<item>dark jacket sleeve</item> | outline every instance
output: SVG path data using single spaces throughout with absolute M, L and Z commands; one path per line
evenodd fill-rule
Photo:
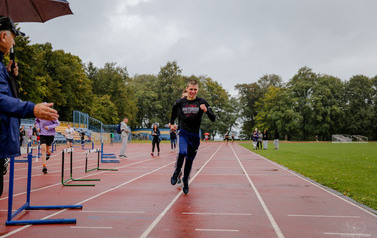
M 206 102 L 205 101 L 206 108 L 207 106 L 207 111 L 206 113 L 209 119 L 213 122 L 216 120 L 216 117 L 213 111 L 212 110 L 211 106 Z
M 178 115 L 179 101 L 178 99 L 173 106 L 171 117 L 170 122 L 171 125 L 173 125 L 175 120 L 176 119 Z
M 26 118 L 30 117 L 34 117 L 33 109 L 34 109 L 35 104 L 31 102 L 25 102 L 20 100 L 20 99 L 8 96 L 1 93 L 0 94 L 0 113 L 4 114 L 11 117 Z

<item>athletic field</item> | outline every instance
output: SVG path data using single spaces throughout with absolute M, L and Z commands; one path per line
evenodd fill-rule
M 48 174 L 43 176 L 41 161 L 33 161 L 32 172 L 30 202 L 31 206 L 82 205 L 82 209 L 44 210 L 21 211 L 13 220 L 76 219 L 76 223 L 64 224 L 5 226 L 8 208 L 8 189 L 0 199 L 0 237 L 52 237 L 56 238 L 77 237 L 83 238 L 112 237 L 155 237 L 160 238 L 193 237 L 225 237 L 274 237 L 283 238 L 308 237 L 312 238 L 377 237 L 377 215 L 371 211 L 340 196 L 268 159 L 235 143 L 217 142 L 201 142 L 193 167 L 190 182 L 190 192 L 186 195 L 182 194 L 180 185 L 171 186 L 170 178 L 174 169 L 176 153 L 170 151 L 170 144 L 162 143 L 160 157 L 150 157 L 151 143 L 129 143 L 127 150 L 128 159 L 122 159 L 117 163 L 100 163 L 100 168 L 117 169 L 117 171 L 101 170 L 85 171 L 86 151 L 76 147 L 73 154 L 73 178 L 78 179 L 100 179 L 100 181 L 72 181 L 67 184 L 92 184 L 96 186 L 65 186 L 61 185 L 63 145 L 58 147 L 47 164 Z M 15 163 L 13 211 L 23 205 L 26 199 L 27 163 Z M 93 153 L 88 156 L 88 170 L 97 167 L 97 155 Z M 120 143 L 113 146 L 105 145 L 104 152 L 119 155 Z M 69 177 L 69 156 L 65 153 L 65 178 Z M 267 153 L 283 153 L 285 145 L 282 143 L 280 151 L 267 151 Z M 9 171 L 5 177 L 5 188 L 9 187 Z
M 253 151 L 286 167 L 316 181 L 321 184 L 331 188 L 365 205 L 377 210 L 377 143 L 373 142 L 365 143 L 287 143 L 282 142 L 278 151 L 273 149 L 273 143 L 269 144 L 268 150 L 253 150 Z M 242 146 L 252 150 L 252 143 L 243 143 Z

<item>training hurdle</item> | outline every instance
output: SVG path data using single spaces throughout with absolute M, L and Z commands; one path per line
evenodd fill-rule
M 91 148 L 84 148 L 84 146 L 80 147 L 84 150 L 93 150 L 94 148 L 94 141 L 91 141 L 91 146 L 92 144 Z M 85 143 L 84 144 L 85 146 Z
M 38 142 L 37 146 L 32 146 L 31 142 L 29 142 L 27 146 L 27 155 L 23 157 L 27 159 L 29 155 L 30 153 L 32 157 L 32 158 L 36 158 L 36 162 L 37 161 L 39 160 L 37 159 L 41 157 L 41 152 L 40 152 L 41 150 L 40 145 Z M 37 147 L 37 151 L 38 151 L 36 155 L 33 155 L 33 148 L 34 148 Z M 15 160 L 16 164 L 18 162 L 22 162 L 27 163 L 27 160 Z
M 85 171 L 86 173 L 94 170 L 100 170 L 115 171 L 119 171 L 116 169 L 103 169 L 99 167 L 100 165 L 100 158 L 101 150 L 99 149 L 93 149 L 91 150 L 87 150 L 86 152 L 86 156 Z M 97 167 L 92 169 L 89 169 L 88 171 L 88 155 L 91 153 L 97 153 Z
M 61 181 L 62 185 L 67 186 L 95 186 L 95 184 L 68 184 L 68 182 L 73 181 L 100 181 L 100 179 L 74 179 L 72 176 L 73 157 L 72 153 L 73 155 L 74 148 L 68 148 L 63 150 L 62 151 L 62 168 Z M 66 180 L 64 180 L 64 159 L 65 153 L 69 153 L 70 155 L 70 178 L 69 178 Z
M 14 176 L 14 170 L 15 160 L 12 156 L 10 159 L 9 180 L 8 210 L 7 220 L 5 223 L 6 226 L 17 225 L 26 225 L 55 224 L 67 224 L 76 223 L 76 219 L 57 219 L 35 220 L 11 220 L 24 210 L 42 210 L 65 209 L 82 209 L 82 205 L 69 205 L 47 206 L 30 206 L 31 196 L 31 184 L 32 162 L 32 155 L 28 153 L 28 167 L 27 186 L 26 199 L 26 203 L 18 209 L 12 214 L 13 204 L 13 198 Z
M 116 156 L 114 155 L 116 154 L 104 154 L 103 151 L 104 150 L 103 147 L 103 141 L 101 144 L 101 163 L 120 163 L 119 158 L 118 160 Z M 113 158 L 111 159 L 106 159 L 108 158 Z

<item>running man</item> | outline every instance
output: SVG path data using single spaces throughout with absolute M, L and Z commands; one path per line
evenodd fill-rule
M 172 127 L 177 116 L 182 117 L 178 119 L 180 122 L 179 129 L 179 152 L 177 158 L 176 167 L 171 179 L 171 184 L 175 185 L 177 182 L 179 174 L 183 165 L 184 160 L 186 159 L 184 170 L 183 183 L 183 191 L 186 195 L 189 191 L 188 182 L 193 162 L 195 158 L 200 142 L 199 131 L 203 113 L 206 113 L 211 121 L 215 121 L 216 117 L 208 103 L 203 99 L 196 96 L 199 89 L 198 84 L 196 80 L 190 80 L 188 83 L 186 88 L 188 95 L 187 97 L 177 100 L 173 107 L 169 126 Z
M 67 143 L 67 146 L 68 148 L 72 148 L 73 141 L 74 137 L 75 130 L 72 128 L 71 127 L 70 123 L 69 125 L 68 123 L 67 129 L 65 131 L 65 135 Z
M 46 160 L 49 160 L 51 153 L 51 146 L 54 140 L 55 134 L 55 128 L 59 126 L 60 122 L 57 120 L 52 120 L 54 121 L 39 119 L 35 119 L 35 120 L 38 131 L 39 130 L 41 146 L 42 150 L 41 154 L 43 165 L 42 173 L 47 174 Z

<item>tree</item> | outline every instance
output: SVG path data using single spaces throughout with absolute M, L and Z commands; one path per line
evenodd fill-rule
M 203 118 L 201 127 L 203 132 L 209 132 L 213 137 L 217 134 L 225 135 L 234 126 L 237 119 L 237 113 L 236 108 L 231 104 L 229 95 L 226 91 L 219 83 L 208 77 L 202 77 L 200 80 L 200 85 L 198 95 L 199 97 L 203 97 L 210 105 L 216 116 L 216 121 L 214 122 L 210 121 L 205 115 Z
M 301 115 L 301 120 L 299 124 L 300 131 L 298 135 L 298 139 L 307 140 L 310 134 L 311 134 L 315 131 L 312 123 L 311 125 L 312 117 L 316 115 L 313 112 L 312 98 L 313 94 L 313 86 L 315 83 L 318 75 L 314 73 L 309 67 L 304 67 L 299 69 L 298 73 L 288 82 L 288 86 L 292 92 L 292 97 L 296 99 L 296 103 L 293 107 L 295 111 Z
M 130 124 L 132 127 L 135 123 L 137 113 L 136 100 L 134 96 L 134 91 L 129 84 L 128 79 L 128 73 L 126 68 L 117 67 L 115 63 L 106 63 L 104 67 L 97 70 L 90 65 L 87 69 L 87 75 L 90 76 L 93 83 L 93 93 L 101 98 L 106 95 L 109 96 L 111 102 L 114 104 L 117 116 L 118 116 L 117 121 L 121 121 L 126 115 L 129 118 Z M 110 121 L 105 121 L 102 123 L 110 123 Z
M 374 111 L 373 104 L 375 92 L 373 89 L 373 81 L 367 77 L 363 75 L 356 75 L 351 78 L 346 84 L 345 89 L 345 93 L 346 103 L 345 110 L 347 126 L 346 129 L 349 134 L 371 136 L 373 136 L 371 129 L 373 128 L 373 121 L 375 116 Z

